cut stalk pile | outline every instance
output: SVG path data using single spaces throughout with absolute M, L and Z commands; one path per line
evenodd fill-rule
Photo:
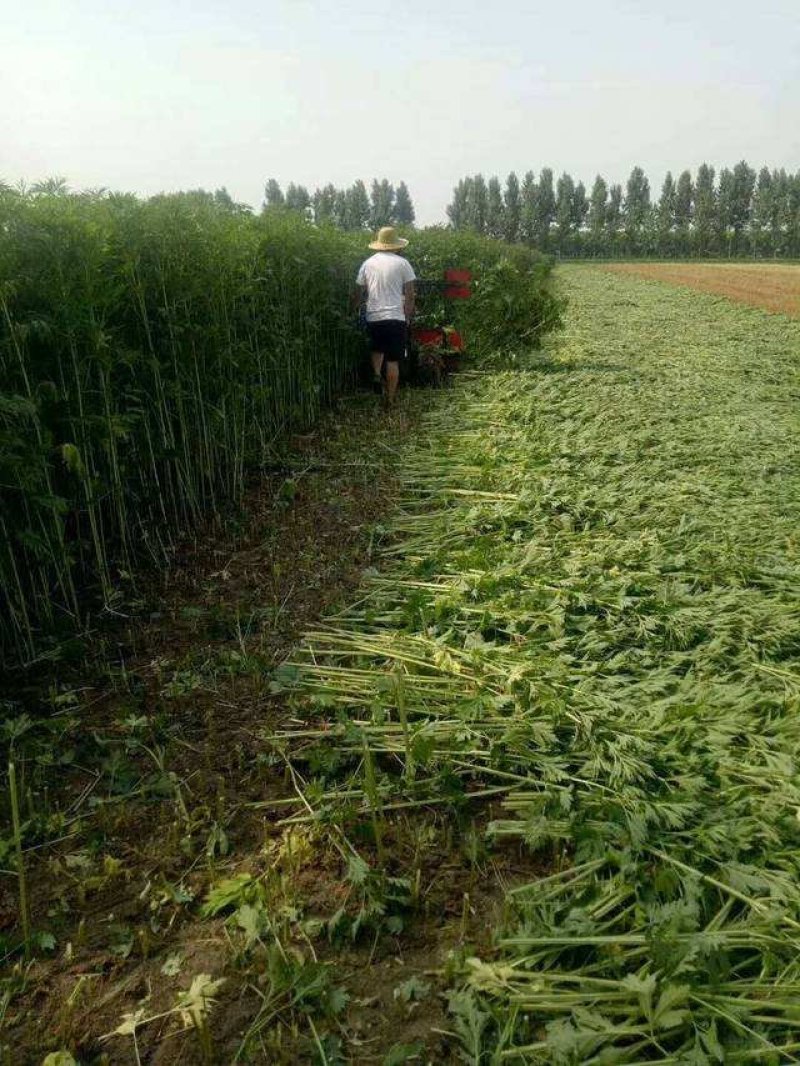
M 701 296 L 575 268 L 565 275 L 572 303 L 567 333 L 554 352 L 519 369 L 462 378 L 456 390 L 427 413 L 416 443 L 405 450 L 403 498 L 385 544 L 383 569 L 367 578 L 359 602 L 307 636 L 301 651 L 278 671 L 273 687 L 294 692 L 299 722 L 276 738 L 308 785 L 292 820 L 389 818 L 393 809 L 432 805 L 457 812 L 498 796 L 488 833 L 497 848 L 511 842 L 550 858 L 552 875 L 511 889 L 495 956 L 470 963 L 453 1007 L 466 1062 L 636 1063 L 791 1062 L 800 1060 L 800 646 L 800 423 L 800 324 Z

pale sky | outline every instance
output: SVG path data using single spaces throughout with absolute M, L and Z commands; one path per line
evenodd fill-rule
M 443 221 L 454 183 L 468 173 L 498 174 L 550 166 L 591 184 L 596 172 L 623 183 L 633 164 L 642 165 L 657 192 L 666 170 L 694 169 L 704 160 L 720 168 L 744 157 L 752 164 L 800 169 L 800 2 L 796 0 L 568 0 L 561 2 L 490 0 L 340 0 L 334 3 L 299 0 L 0 0 L 0 179 L 11 182 L 63 175 L 73 187 L 105 187 L 143 193 L 225 185 L 234 197 L 259 206 L 267 177 L 313 186 L 376 177 L 408 182 L 421 224 Z

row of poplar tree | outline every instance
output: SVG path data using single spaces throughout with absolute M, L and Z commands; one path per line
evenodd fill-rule
M 543 168 L 538 177 L 530 170 L 520 182 L 515 172 L 508 175 L 504 187 L 496 176 L 487 181 L 480 174 L 462 179 L 455 188 L 447 213 L 451 226 L 530 245 L 561 256 L 645 256 L 668 257 L 701 256 L 747 256 L 800 257 L 800 174 L 764 167 L 758 173 L 744 160 L 732 168 L 723 168 L 717 177 L 714 168 L 703 162 L 694 176 L 686 169 L 676 179 L 668 171 L 657 199 L 651 195 L 650 182 L 640 166 L 634 167 L 625 185 L 609 183 L 598 174 L 588 194 L 584 183 L 564 172 L 555 182 L 552 169 Z
M 407 185 L 402 180 L 396 187 L 386 179 L 372 181 L 370 193 L 362 180 L 357 180 L 349 188 L 336 188 L 332 183 L 316 189 L 311 195 L 305 186 L 290 183 L 284 192 L 276 179 L 270 179 L 265 186 L 264 210 L 281 209 L 300 212 L 317 224 L 332 224 L 343 230 L 375 229 L 388 224 L 413 225 L 415 218 L 415 211 Z

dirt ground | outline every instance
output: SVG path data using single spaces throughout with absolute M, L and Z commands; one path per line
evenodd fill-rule
M 285 801 L 295 795 L 286 766 L 275 762 L 264 739 L 292 712 L 269 687 L 270 674 L 305 629 L 352 594 L 382 537 L 380 518 L 391 509 L 398 444 L 413 430 L 420 397 L 388 418 L 379 416 L 371 397 L 334 410 L 315 433 L 294 439 L 285 464 L 259 481 L 237 517 L 204 533 L 177 554 L 167 575 L 140 583 L 128 606 L 129 618 L 100 635 L 93 665 L 14 679 L 6 706 L 36 722 L 16 746 L 32 826 L 25 855 L 32 926 L 38 945 L 29 963 L 11 948 L 18 934 L 19 910 L 11 877 L 0 880 L 0 933 L 7 947 L 0 987 L 0 1061 L 5 1066 L 40 1066 L 48 1052 L 69 1051 L 81 1066 L 154 1064 L 451 1062 L 446 993 L 449 971 L 469 953 L 491 950 L 488 940 L 505 885 L 532 873 L 530 861 L 513 852 L 476 856 L 434 810 L 392 821 L 384 845 L 391 859 L 379 877 L 415 875 L 415 885 L 403 905 L 402 930 L 381 918 L 382 895 L 359 905 L 369 916 L 358 936 L 319 935 L 339 907 L 351 918 L 361 890 L 348 876 L 333 828 L 290 829 L 280 824 Z M 274 944 L 256 933 L 245 945 L 232 908 L 203 909 L 212 889 L 239 879 L 244 899 L 268 913 Z M 197 980 L 214 999 L 198 1023 L 176 1007 Z M 380 866 L 369 839 L 360 842 L 360 854 L 376 871 Z M 491 812 L 475 810 L 473 828 Z
M 723 296 L 738 302 L 770 311 L 800 318 L 800 265 L 775 263 L 641 263 L 608 264 L 604 268 L 617 273 L 633 275 Z

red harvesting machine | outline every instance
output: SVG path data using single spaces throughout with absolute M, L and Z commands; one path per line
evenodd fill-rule
M 435 377 L 458 368 L 461 355 L 465 349 L 463 337 L 453 328 L 443 323 L 450 318 L 448 305 L 450 301 L 468 299 L 471 295 L 472 274 L 469 270 L 455 269 L 446 269 L 443 280 L 418 280 L 417 285 L 417 300 L 419 316 L 423 324 L 412 326 L 410 335 L 412 372 L 432 372 Z

